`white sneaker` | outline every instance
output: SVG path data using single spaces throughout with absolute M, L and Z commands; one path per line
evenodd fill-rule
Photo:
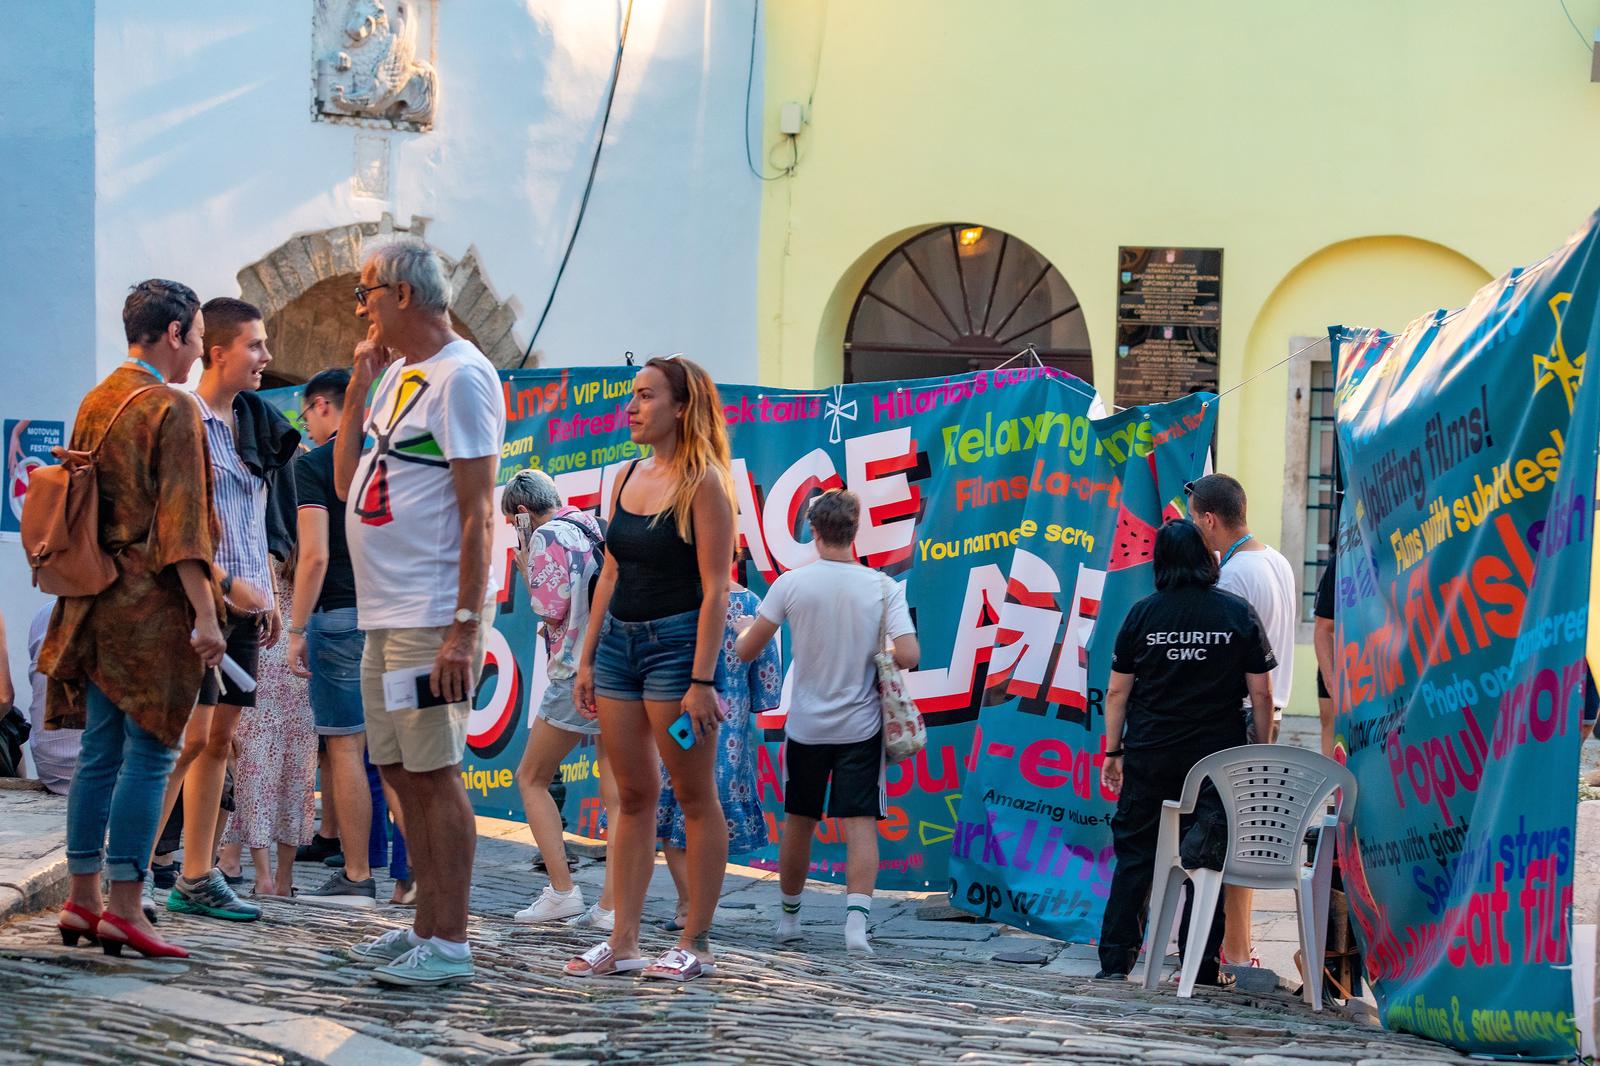
M 610 933 L 614 930 L 614 911 L 602 909 L 597 902 L 582 913 L 568 920 L 567 924 L 572 927 L 591 929 L 599 932 Z
M 582 914 L 585 909 L 580 886 L 574 885 L 567 894 L 557 893 L 551 886 L 546 886 L 540 895 L 526 908 L 517 912 L 514 917 L 518 923 L 542 923 L 571 918 Z

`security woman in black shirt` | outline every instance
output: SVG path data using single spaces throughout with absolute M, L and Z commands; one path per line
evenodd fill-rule
M 1156 592 L 1131 607 L 1116 641 L 1105 707 L 1107 746 L 1101 781 L 1119 800 L 1112 823 L 1116 863 L 1104 917 L 1099 949 L 1102 978 L 1124 977 L 1131 971 L 1141 947 L 1163 801 L 1179 798 L 1189 770 L 1206 755 L 1246 743 L 1244 724 L 1238 710 L 1247 693 L 1255 711 L 1257 736 L 1270 736 L 1272 702 L 1269 673 L 1277 665 L 1257 613 L 1245 599 L 1217 589 L 1218 565 L 1193 522 L 1175 519 L 1160 528 L 1152 555 Z M 1200 984 L 1232 984 L 1231 977 L 1219 973 L 1218 954 L 1224 928 L 1224 906 L 1219 902 L 1198 979 Z M 1209 781 L 1199 794 L 1196 811 L 1183 825 L 1200 818 L 1224 825 L 1220 798 Z

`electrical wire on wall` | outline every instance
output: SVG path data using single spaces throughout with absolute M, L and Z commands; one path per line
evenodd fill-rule
M 768 176 L 755 164 L 750 145 L 750 116 L 753 91 L 753 80 L 760 26 L 761 0 L 754 0 L 744 110 L 743 140 L 747 165 L 752 174 L 760 180 L 769 182 L 793 176 L 799 160 L 798 134 L 784 134 L 791 153 L 787 165 L 773 164 L 772 157 L 782 145 L 776 145 L 767 153 L 766 162 L 778 167 L 781 172 Z M 825 0 L 819 4 L 818 42 L 810 90 L 804 107 L 802 122 L 809 124 L 811 118 L 822 54 L 822 32 L 825 27 L 827 14 Z
M 1557 0 L 1567 20 L 1572 27 L 1586 51 L 1592 53 L 1592 44 L 1589 37 L 1581 29 L 1568 8 L 1565 0 Z
M 571 233 L 550 289 L 548 296 L 518 367 L 524 367 L 532 352 L 536 341 L 549 314 L 578 237 L 594 185 L 611 113 L 620 78 L 620 73 L 634 0 L 628 0 L 621 26 L 615 58 L 601 123 L 588 175 Z
M 761 7 L 760 0 L 753 2 L 752 22 L 744 110 L 743 140 L 747 166 L 755 177 L 763 181 L 774 181 L 791 175 L 798 160 L 798 150 L 796 145 L 791 165 L 778 174 L 769 176 L 756 167 L 751 151 L 749 129 L 755 62 L 757 49 Z M 795 141 L 795 136 L 789 135 L 790 142 Z

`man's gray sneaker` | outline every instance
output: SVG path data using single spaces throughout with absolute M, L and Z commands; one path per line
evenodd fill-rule
M 475 971 L 470 954 L 459 960 L 446 958 L 431 942 L 423 942 L 389 964 L 373 971 L 374 979 L 387 984 L 405 986 L 431 986 L 474 979 Z
M 409 952 L 415 946 L 410 939 L 407 929 L 397 929 L 386 933 L 374 939 L 352 945 L 346 950 L 355 961 L 384 964 L 392 962 Z
M 299 902 L 364 908 L 376 907 L 376 893 L 375 880 L 370 877 L 361 881 L 352 881 L 340 870 L 331 874 L 323 884 L 308 892 L 302 892 L 297 897 Z
M 218 869 L 213 868 L 205 877 L 194 883 L 179 875 L 167 896 L 166 906 L 169 911 L 210 917 L 234 921 L 253 921 L 260 918 L 261 910 L 258 905 L 240 899 Z

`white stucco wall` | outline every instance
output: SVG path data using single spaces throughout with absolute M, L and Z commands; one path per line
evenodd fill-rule
M 293 236 L 363 221 L 428 217 L 427 239 L 455 258 L 476 246 L 483 271 L 500 296 L 520 304 L 516 336 L 526 344 L 560 261 L 587 175 L 626 0 L 439 0 L 436 58 L 441 88 L 436 124 L 430 133 L 389 132 L 391 172 L 386 200 L 354 195 L 355 127 L 311 120 L 313 0 L 54 0 L 9 5 L 0 47 L 0 147 L 9 183 L 0 208 L 9 261 L 0 294 L 0 367 L 7 385 L 0 417 L 72 419 L 81 395 L 126 354 L 119 315 L 129 284 L 151 275 L 180 279 L 204 297 L 238 294 L 237 273 Z M 759 182 L 747 171 L 741 142 L 752 1 L 635 0 L 626 54 L 595 188 L 581 235 L 538 346 L 548 365 L 620 361 L 622 352 L 689 352 L 725 379 L 752 380 L 756 375 L 754 311 Z M 17 683 L 25 687 L 25 624 L 43 599 L 31 590 L 20 550 L 0 544 L 0 596 Z
M 94 216 L 93 37 L 84 31 L 93 18 L 93 0 L 53 0 L 48 4 L 10 4 L 5 7 L 5 28 L 0 37 L 0 158 L 5 161 L 6 186 L 0 198 L 0 233 L 4 234 L 5 264 L 0 291 L 0 377 L 6 384 L 0 399 L 0 418 L 55 420 L 70 424 L 79 400 L 95 381 L 96 304 L 94 297 Z M 46 598 L 33 590 L 19 546 L 0 543 L 0 610 L 5 616 L 11 675 L 21 701 L 28 699 L 26 636 L 29 621 Z
M 574 219 L 598 129 L 625 0 L 443 0 L 437 8 L 440 103 L 433 131 L 391 133 L 390 197 L 383 201 L 353 194 L 356 127 L 311 121 L 311 2 L 259 3 L 167 0 L 157 16 L 147 0 L 100 0 L 95 9 L 95 113 L 98 125 L 96 297 L 100 369 L 108 369 L 123 355 L 117 315 L 128 283 L 152 273 L 185 281 L 205 297 L 237 294 L 236 273 L 294 235 L 392 215 L 402 226 L 415 215 L 430 219 L 426 238 L 455 258 L 473 246 L 498 295 L 520 302 L 517 337 L 525 344 L 546 298 Z M 754 373 L 754 303 L 759 184 L 746 168 L 740 139 L 750 32 L 749 5 L 636 0 L 606 146 L 582 234 L 537 347 L 551 365 L 615 361 L 623 351 L 695 353 L 718 375 L 743 379 Z

